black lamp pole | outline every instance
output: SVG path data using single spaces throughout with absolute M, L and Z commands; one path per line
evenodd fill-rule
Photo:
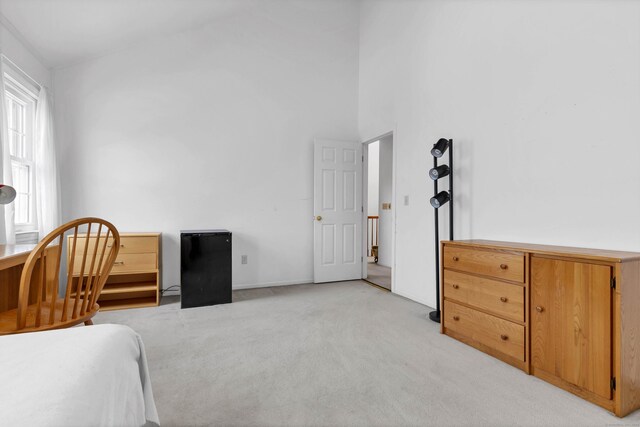
M 449 211 L 450 219 L 449 223 L 450 231 L 450 235 L 449 239 L 454 241 L 454 212 L 453 205 L 454 203 L 453 190 L 453 141 L 451 138 L 449 141 L 449 166 L 450 170 L 449 177 L 449 193 L 450 197 L 449 206 Z
M 436 299 L 437 303 L 436 310 L 429 313 L 429 318 L 435 322 L 440 323 L 440 315 L 441 313 L 440 308 L 439 275 L 439 251 L 440 253 L 439 244 L 439 211 L 436 207 L 434 210 L 435 226 L 435 263 L 436 267 L 435 271 L 436 281 Z M 438 193 L 438 181 L 436 178 L 434 181 L 434 198 Z M 434 155 L 433 160 L 435 169 L 438 165 L 438 159 Z
M 435 322 L 440 323 L 441 319 L 440 296 L 440 255 L 439 224 L 439 208 L 442 204 L 438 201 L 434 203 L 439 194 L 438 189 L 438 182 L 439 176 L 430 174 L 434 182 L 434 196 L 431 200 L 431 204 L 435 209 L 434 215 L 435 225 L 435 261 L 436 293 L 436 310 L 429 313 L 429 318 Z M 449 169 L 448 173 L 449 179 L 449 189 L 448 193 L 449 213 L 450 218 L 449 225 L 449 239 L 454 240 L 454 229 L 453 190 L 453 140 L 450 138 L 445 146 L 444 151 L 448 146 L 449 154 Z M 442 147 L 438 147 L 440 141 L 434 145 L 434 149 L 431 150 L 434 155 L 434 169 L 438 169 L 438 158 L 444 154 Z

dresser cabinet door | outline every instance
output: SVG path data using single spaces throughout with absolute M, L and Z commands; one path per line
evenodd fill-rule
M 612 267 L 600 265 L 543 258 L 533 256 L 531 263 L 531 359 L 534 369 L 541 370 L 607 399 L 612 399 L 610 383 L 612 372 L 612 344 L 611 323 L 612 291 L 610 285 Z

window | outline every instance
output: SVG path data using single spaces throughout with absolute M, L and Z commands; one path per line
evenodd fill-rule
M 8 73 L 5 73 L 5 93 L 8 122 L 9 152 L 10 150 L 13 181 L 13 185 L 17 193 L 15 201 L 15 221 L 17 233 L 33 232 L 37 227 L 34 191 L 35 181 L 34 154 L 34 132 L 36 97 L 33 92 Z

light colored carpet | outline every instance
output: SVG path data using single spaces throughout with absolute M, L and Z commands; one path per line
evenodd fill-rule
M 640 411 L 622 420 L 600 408 L 439 333 L 439 326 L 425 318 L 431 309 L 361 282 L 362 281 L 235 291 L 233 304 L 182 310 L 177 302 L 153 308 L 98 313 L 96 323 L 124 323 L 141 333 L 146 346 L 154 393 L 162 426 L 216 425 L 256 425 L 327 426 L 340 425 L 525 426 L 540 425 L 573 426 L 639 425 Z
M 374 262 L 370 262 L 367 266 L 367 281 L 373 283 L 386 289 L 391 290 L 391 268 L 383 266 Z

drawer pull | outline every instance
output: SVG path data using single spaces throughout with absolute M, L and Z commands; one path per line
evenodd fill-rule
M 113 263 L 115 264 L 113 265 L 124 265 L 124 261 L 117 261 Z
M 509 299 L 505 297 L 501 297 L 500 300 L 502 302 L 506 303 L 508 300 Z
M 500 336 L 501 340 L 506 341 L 508 340 L 508 336 L 503 334 L 501 335 Z
M 459 257 L 455 256 L 452 257 L 453 261 L 457 261 L 455 262 L 459 261 Z
M 536 306 L 536 310 L 538 313 L 542 313 L 544 310 L 545 309 L 541 306 Z
M 508 265 L 506 264 L 501 264 L 500 267 L 502 270 L 506 270 L 508 269 Z
M 458 289 L 459 287 L 459 285 L 455 284 L 454 284 L 451 286 L 455 289 Z
M 454 321 L 459 321 L 460 318 L 458 317 L 460 316 L 454 315 L 453 318 Z
M 109 245 L 106 246 L 110 248 L 113 247 L 113 244 L 109 244 Z M 120 244 L 121 249 L 122 248 L 126 246 L 124 244 Z

